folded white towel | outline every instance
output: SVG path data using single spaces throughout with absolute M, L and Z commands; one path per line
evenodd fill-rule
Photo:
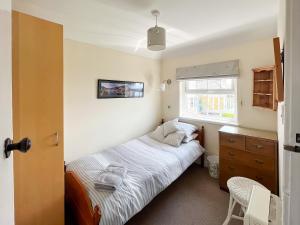
M 100 171 L 95 180 L 94 183 L 96 189 L 100 189 L 109 190 L 113 191 L 119 188 L 119 187 L 123 182 L 123 180 L 127 173 L 127 169 L 122 166 L 118 165 L 109 165 L 105 170 L 101 171 Z
M 127 173 L 127 169 L 121 165 L 114 164 L 110 164 L 110 165 L 106 167 L 105 171 L 113 173 L 118 175 L 122 177 L 126 177 L 125 176 Z

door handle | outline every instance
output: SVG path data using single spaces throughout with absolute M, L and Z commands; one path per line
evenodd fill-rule
M 59 146 L 59 133 L 57 132 L 54 133 L 56 139 L 55 146 Z
M 9 158 L 11 151 L 17 150 L 23 153 L 26 153 L 31 147 L 31 140 L 28 138 L 23 138 L 20 142 L 16 143 L 12 143 L 14 142 L 9 138 L 8 137 L 5 141 L 4 148 L 4 153 L 6 158 Z
M 300 146 L 294 146 L 288 145 L 284 145 L 284 149 L 288 151 L 299 153 L 300 153 Z

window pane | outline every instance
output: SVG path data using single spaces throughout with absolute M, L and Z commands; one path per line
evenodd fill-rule
M 181 116 L 194 117 L 203 118 L 205 119 L 229 121 L 235 122 L 237 117 L 236 112 L 237 104 L 235 86 L 235 78 L 220 78 L 216 79 L 207 79 L 188 81 L 184 81 L 185 89 L 182 89 L 181 97 L 183 102 L 181 105 Z
M 221 88 L 221 79 L 208 79 L 208 89 L 214 89 L 212 90 L 219 89 Z
M 234 80 L 230 79 L 226 78 L 228 79 L 221 79 L 221 88 L 224 89 L 233 89 L 233 81 Z
M 220 78 L 216 79 L 203 79 L 199 80 L 185 81 L 185 87 L 187 91 L 202 90 L 219 90 L 223 89 L 225 90 L 229 90 L 233 89 L 233 79 L 231 78 Z
M 199 89 L 202 90 L 206 90 L 207 88 L 207 80 L 196 80 L 192 81 L 186 81 L 186 89 L 189 90 L 195 90 Z

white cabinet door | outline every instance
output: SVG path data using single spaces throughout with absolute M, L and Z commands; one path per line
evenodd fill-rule
M 294 146 L 300 145 L 296 140 L 296 134 L 300 134 L 300 55 L 300 28 L 299 24 L 300 18 L 300 0 L 287 0 L 286 23 L 286 43 L 285 47 L 286 52 L 285 57 L 285 122 L 284 141 L 285 145 Z M 285 151 L 284 156 L 284 183 L 283 187 L 284 195 L 284 224 L 289 225 L 299 225 L 300 223 L 300 167 L 300 153 L 291 152 Z

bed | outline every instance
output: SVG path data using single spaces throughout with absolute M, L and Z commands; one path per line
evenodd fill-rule
M 139 138 L 131 140 L 121 145 L 96 153 L 87 156 L 70 163 L 66 167 L 65 181 L 66 183 L 66 205 L 74 218 L 78 225 L 123 225 L 132 217 L 140 211 L 156 196 L 170 185 L 175 180 L 194 162 L 199 158 L 201 159 L 201 166 L 203 166 L 204 160 L 203 154 L 204 150 L 204 127 L 197 131 L 198 135 L 197 140 L 184 144 L 177 148 L 159 142 L 152 139 L 149 135 L 145 135 Z M 94 188 L 94 179 L 96 175 L 105 165 L 104 161 L 121 164 L 127 167 L 128 172 L 120 189 L 113 192 L 103 190 L 99 191 Z

